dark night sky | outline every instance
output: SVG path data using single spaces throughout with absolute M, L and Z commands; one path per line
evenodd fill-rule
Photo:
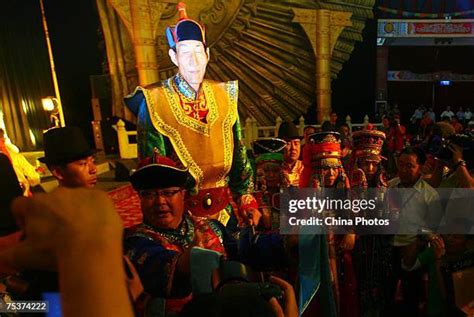
M 101 74 L 101 67 L 104 57 L 98 48 L 100 23 L 94 0 L 86 0 L 74 2 L 59 0 L 44 0 L 60 88 L 63 101 L 67 124 L 79 126 L 92 137 L 91 128 L 92 113 L 90 100 L 91 96 L 89 76 Z M 374 98 L 375 52 L 376 24 L 372 19 L 364 30 L 364 42 L 357 43 L 353 54 L 342 70 L 337 80 L 333 81 L 333 105 L 342 119 L 351 112 L 354 120 L 361 121 L 364 115 L 371 112 L 373 108 Z M 311 110 L 308 115 L 314 117 Z
M 364 41 L 357 43 L 349 61 L 344 66 L 337 79 L 332 84 L 333 94 L 332 103 L 333 107 L 339 115 L 340 119 L 345 120 L 346 115 L 350 114 L 354 122 L 362 122 L 363 118 L 367 113 L 370 117 L 374 109 L 375 95 L 376 54 L 376 45 L 377 27 L 376 20 L 369 20 L 366 24 L 363 34 Z
M 89 76 L 101 74 L 101 65 L 103 58 L 98 47 L 99 38 L 98 33 L 100 23 L 94 0 L 83 0 L 74 2 L 61 0 L 44 0 L 45 8 L 58 79 L 65 116 L 66 124 L 80 127 L 92 138 L 91 125 L 92 116 L 91 97 L 91 92 Z

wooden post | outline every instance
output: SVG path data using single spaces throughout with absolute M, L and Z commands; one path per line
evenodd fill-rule
M 305 124 L 305 120 L 303 116 L 301 116 L 299 120 L 298 131 L 300 136 L 303 136 L 304 132 Z
M 346 123 L 349 127 L 351 134 L 352 132 L 352 125 L 351 118 L 348 114 L 346 117 Z
M 126 129 L 125 130 L 125 125 L 124 121 L 120 119 L 117 123 L 117 133 L 120 157 L 123 158 L 127 157 L 127 153 L 129 142 L 129 141 Z
M 258 139 L 258 135 L 257 120 L 253 118 L 251 120 L 251 127 L 252 135 L 251 133 L 252 139 L 249 141 L 252 142 L 257 139 Z
M 276 120 L 275 131 L 275 136 L 278 136 L 278 132 L 279 128 L 283 121 L 281 117 L 278 116 Z
M 367 116 L 366 114 L 364 117 L 364 128 L 366 128 L 369 123 L 370 123 L 369 118 L 368 114 Z

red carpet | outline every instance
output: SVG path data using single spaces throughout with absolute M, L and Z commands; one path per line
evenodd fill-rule
M 125 185 L 108 192 L 108 194 L 114 202 L 115 207 L 117 211 L 122 219 L 123 223 L 126 228 L 142 222 L 142 216 L 140 208 L 140 203 L 138 195 L 133 189 L 131 185 Z
M 108 194 L 114 202 L 115 207 L 117 211 L 122 219 L 125 228 L 138 224 L 142 222 L 142 216 L 140 208 L 140 203 L 139 198 L 137 194 L 133 189 L 131 185 L 125 185 L 108 192 Z M 13 245 L 18 242 L 21 234 L 20 231 L 7 236 L 0 237 L 0 250 Z

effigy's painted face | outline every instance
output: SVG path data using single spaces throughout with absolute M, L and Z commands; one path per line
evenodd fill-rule
M 177 43 L 176 52 L 172 50 L 169 51 L 170 57 L 174 64 L 179 67 L 179 72 L 189 85 L 194 88 L 195 91 L 198 91 L 201 83 L 202 83 L 205 73 L 207 64 L 209 59 L 209 49 L 206 50 L 202 42 L 194 40 L 186 40 Z

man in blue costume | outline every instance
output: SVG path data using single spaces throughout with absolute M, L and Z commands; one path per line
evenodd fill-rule
M 143 223 L 128 229 L 125 239 L 125 252 L 135 267 L 146 292 L 155 297 L 166 299 L 166 312 L 178 312 L 186 302 L 191 299 L 191 249 L 196 246 L 205 249 L 214 251 L 226 258 L 240 260 L 256 269 L 265 269 L 284 266 L 286 262 L 286 254 L 281 236 L 276 234 L 270 235 L 254 235 L 250 227 L 242 228 L 240 235 L 240 241 L 235 240 L 219 222 L 213 219 L 209 220 L 199 217 L 192 216 L 186 209 L 184 199 L 186 190 L 192 186 L 194 181 L 187 170 L 178 168 L 170 158 L 156 155 L 142 160 L 138 169 L 131 177 L 131 181 L 134 188 L 139 193 L 141 208 L 143 215 Z M 202 264 L 200 275 L 205 275 L 202 271 L 213 270 L 208 264 Z

